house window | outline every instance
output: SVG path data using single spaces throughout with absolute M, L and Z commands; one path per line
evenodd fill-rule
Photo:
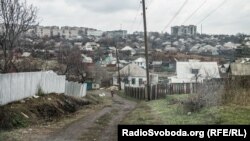
M 132 78 L 132 84 L 134 85 L 136 81 L 135 82 L 135 78 Z
M 199 69 L 193 69 L 191 70 L 192 74 L 198 74 L 199 73 Z
M 139 79 L 139 85 L 142 85 L 143 83 L 143 79 Z
M 125 85 L 126 84 L 130 83 L 129 82 L 128 78 L 124 78 Z

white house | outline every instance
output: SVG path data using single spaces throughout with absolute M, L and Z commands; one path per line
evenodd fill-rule
M 82 54 L 82 59 L 83 57 L 82 62 L 85 63 L 93 63 L 93 59 L 90 57 L 85 56 L 87 55 Z
M 119 67 L 122 68 L 127 65 L 129 64 L 129 62 L 125 60 L 119 60 Z M 117 61 L 116 63 L 117 67 L 118 67 Z
M 130 51 L 131 53 L 131 55 L 137 54 L 136 53 L 135 49 L 131 48 L 133 47 L 127 46 L 125 47 L 120 50 L 123 51 Z
M 223 46 L 226 48 L 231 49 L 235 49 L 240 45 L 230 42 L 225 43 Z
M 113 65 L 118 63 L 116 61 L 118 60 L 114 57 L 113 56 L 111 52 L 103 61 L 101 57 L 100 62 L 103 67 L 104 66 L 111 64 L 113 64 Z
M 219 49 L 210 45 L 206 45 L 202 47 L 201 46 L 198 50 L 198 53 L 205 53 L 209 52 L 213 55 L 219 55 L 218 50 Z
M 101 46 L 97 43 L 93 42 L 87 42 L 85 45 L 84 50 L 88 51 L 92 51 L 100 47 Z
M 178 52 L 178 49 L 174 47 L 168 46 L 167 45 L 164 49 L 165 51 L 174 53 Z
M 130 64 L 124 67 L 124 68 L 120 70 L 121 84 L 126 86 L 137 87 L 144 87 L 146 83 L 146 70 L 142 68 L 135 64 Z M 158 82 L 158 75 L 156 74 L 150 74 L 150 84 L 157 84 Z M 118 72 L 116 72 L 113 76 L 113 85 L 118 85 Z
M 137 59 L 133 61 L 132 62 L 132 63 L 137 65 L 142 68 L 146 69 L 146 59 L 141 57 Z
M 152 64 L 154 66 L 158 65 L 162 65 L 163 62 L 161 61 L 153 61 Z
M 22 55 L 22 57 L 30 57 L 31 55 L 32 54 L 28 52 L 24 52 Z
M 169 77 L 169 83 L 197 83 L 195 82 L 202 83 L 203 81 L 203 80 L 207 79 L 209 80 L 213 78 L 220 78 L 219 70 L 217 62 L 202 62 L 195 60 L 190 60 L 187 62 L 177 62 L 176 67 L 176 71 L 177 75 L 172 77 Z

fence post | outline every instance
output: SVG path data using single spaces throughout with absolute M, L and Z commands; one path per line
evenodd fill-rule
M 151 90 L 149 90 L 150 94 L 150 100 L 152 100 L 152 86 L 151 84 L 149 89 Z
M 154 86 L 156 87 L 155 90 L 156 99 L 158 99 L 158 89 L 157 85 Z

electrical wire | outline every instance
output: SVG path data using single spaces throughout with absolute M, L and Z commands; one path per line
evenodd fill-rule
M 196 24 L 197 25 L 201 24 L 203 21 L 204 21 L 215 12 L 227 2 L 227 0 L 225 0 L 213 10 L 204 17 L 201 21 Z
M 151 5 L 153 1 L 154 0 L 150 0 L 147 6 L 146 5 L 147 9 L 151 6 Z
M 168 23 L 163 29 L 162 31 L 165 31 L 169 26 L 175 19 L 180 13 L 185 6 L 188 2 L 188 0 L 185 0 L 185 1 L 178 10 L 172 18 Z
M 202 3 L 201 4 L 198 8 L 194 10 L 192 14 L 188 17 L 186 18 L 182 24 L 183 25 L 195 15 L 205 4 L 207 1 L 208 0 L 204 0 L 206 1 L 202 1 L 204 2 Z
M 139 4 L 139 6 L 136 12 L 136 14 L 131 25 L 131 29 L 130 27 L 131 31 L 134 30 L 135 23 L 136 23 L 139 16 L 141 12 L 141 4 Z

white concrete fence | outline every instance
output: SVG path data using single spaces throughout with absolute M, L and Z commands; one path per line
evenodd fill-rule
M 49 72 L 36 72 L 20 73 L 0 74 L 0 105 L 3 105 L 29 97 L 33 96 L 37 94 L 39 87 L 45 93 L 60 93 L 58 94 L 64 93 L 71 96 L 82 97 L 86 95 L 86 85 L 84 88 L 84 85 L 75 83 L 67 82 L 66 81 L 66 77 L 63 75 L 58 75 L 52 71 L 47 71 Z

